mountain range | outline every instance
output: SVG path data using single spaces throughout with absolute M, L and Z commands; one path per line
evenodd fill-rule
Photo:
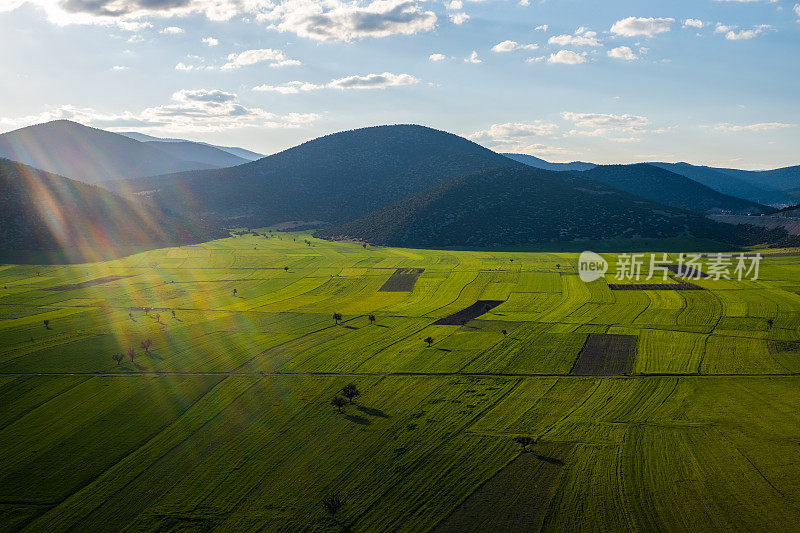
M 786 204 L 795 202 L 800 196 L 800 165 L 762 171 L 752 171 L 693 165 L 683 162 L 676 163 L 650 162 L 648 164 L 687 178 L 723 194 L 761 204 Z M 536 168 L 560 171 L 572 170 L 587 171 L 601 165 L 586 162 L 552 163 L 536 157 L 524 154 L 504 153 L 507 157 Z
M 231 166 L 248 162 L 248 160 L 216 147 L 199 143 L 182 142 L 174 143 L 159 141 L 140 142 L 129 137 L 65 120 L 59 120 L 19 129 L 0 135 L 0 156 L 12 160 L 90 184 L 98 184 L 113 180 L 182 171 L 207 169 Z
M 767 189 L 751 182 L 765 179 L 763 173 L 674 164 L 597 165 L 590 163 L 552 163 L 530 156 L 506 157 L 453 134 L 417 125 L 374 126 L 327 135 L 269 156 L 249 161 L 221 147 L 177 139 L 161 139 L 140 134 L 115 134 L 65 121 L 57 121 L 0 135 L 14 147 L 13 154 L 36 159 L 39 165 L 62 168 L 103 185 L 103 190 L 31 168 L 4 163 L 5 182 L 23 181 L 22 188 L 14 191 L 12 201 L 30 204 L 36 208 L 10 210 L 3 220 L 8 226 L 2 247 L 38 242 L 37 246 L 63 246 L 64 239 L 53 237 L 49 240 L 35 231 L 53 229 L 41 214 L 49 209 L 51 216 L 78 218 L 71 227 L 102 231 L 104 219 L 110 220 L 105 242 L 190 242 L 215 233 L 209 228 L 260 227 L 290 222 L 304 226 L 314 220 L 319 237 L 356 240 L 379 244 L 448 248 L 520 245 L 531 243 L 619 238 L 704 238 L 734 245 L 761 242 L 786 242 L 785 230 L 720 223 L 707 216 L 725 215 L 717 220 L 745 222 L 755 218 L 735 215 L 766 213 L 771 209 L 749 197 L 754 194 L 786 194 L 776 189 Z M 166 228 L 166 234 L 144 240 L 136 228 L 150 227 L 148 220 Z M 791 182 L 792 168 L 773 170 L 787 184 L 800 185 L 800 179 Z M 749 194 L 745 199 L 718 190 L 726 185 Z M 49 203 L 37 203 L 37 191 L 42 191 Z M 70 246 L 86 246 L 77 239 L 75 231 Z M 170 173 L 151 172 L 166 165 Z M 133 171 L 153 174 L 128 177 Z M 243 153 L 253 159 L 260 154 Z

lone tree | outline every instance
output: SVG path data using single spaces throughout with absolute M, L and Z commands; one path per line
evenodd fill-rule
M 342 316 L 341 314 L 337 312 L 338 313 L 333 313 L 332 318 L 334 319 L 336 326 L 342 320 Z
M 508 333 L 507 330 L 504 329 L 500 332 L 504 335 L 502 336 L 507 336 Z
M 322 498 L 322 504 L 326 511 L 330 514 L 334 521 L 338 523 L 337 515 L 343 506 L 344 505 L 344 501 L 339 492 L 332 492 Z
M 426 342 L 429 348 L 431 346 L 434 341 L 434 339 L 433 338 L 429 336 L 424 339 L 424 342 Z
M 368 319 L 370 323 L 370 324 L 374 324 L 376 320 L 376 318 L 374 314 L 369 314 Z
M 528 436 L 518 436 L 514 438 L 514 442 L 521 444 L 523 452 L 527 452 L 529 446 L 535 444 L 537 440 L 532 437 Z
M 121 364 L 122 359 L 123 361 L 124 355 L 121 353 L 114 353 L 116 354 L 112 355 L 112 358 L 118 365 Z
M 285 269 L 283 270 L 287 272 L 289 271 L 289 267 L 287 266 L 286 266 L 282 269 Z
M 148 338 L 142 341 L 141 344 L 142 349 L 149 355 L 149 351 L 152 346 L 153 342 L 152 340 Z
M 44 326 L 46 329 L 50 329 L 50 321 L 46 319 L 43 322 Z
M 157 323 L 160 323 L 160 314 L 156 314 L 156 319 Z
M 237 296 L 237 292 L 238 292 L 236 288 L 234 288 L 233 291 L 233 295 L 234 297 Z
M 177 317 L 176 316 L 175 310 L 173 310 L 171 311 L 172 317 L 173 319 Z
M 344 406 L 346 406 L 348 402 L 346 398 L 342 396 L 336 395 L 331 400 L 331 405 L 337 408 L 338 412 L 341 413 Z
M 127 354 L 132 364 L 134 362 L 135 356 L 136 355 L 135 350 L 133 347 L 131 347 L 127 350 Z
M 354 398 L 360 395 L 360 392 L 357 387 L 354 383 L 350 383 L 342 388 L 342 395 L 347 398 L 348 401 L 353 402 Z

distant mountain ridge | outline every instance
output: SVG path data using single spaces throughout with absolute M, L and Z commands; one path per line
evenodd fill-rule
M 223 146 L 197 141 L 190 141 L 185 139 L 171 138 L 161 138 L 137 132 L 118 132 L 119 134 L 141 142 L 179 143 L 188 143 L 207 146 L 229 153 L 247 161 L 253 161 L 264 157 L 264 155 L 243 148 L 237 147 Z
M 566 163 L 552 163 L 540 158 L 528 154 L 506 153 L 500 153 L 503 155 L 518 162 L 540 169 L 558 171 L 582 171 L 589 170 L 598 165 L 597 164 L 577 161 Z
M 97 184 L 113 180 L 171 172 L 211 168 L 215 165 L 180 159 L 157 148 L 124 136 L 65 120 L 59 120 L 23 128 L 0 135 L 0 157 L 5 158 L 87 183 Z
M 640 163 L 629 165 L 600 165 L 590 170 L 581 172 L 582 177 L 599 181 L 618 189 L 652 201 L 673 207 L 707 213 L 757 214 L 767 212 L 770 208 L 747 200 L 723 194 L 694 180 L 654 165 Z

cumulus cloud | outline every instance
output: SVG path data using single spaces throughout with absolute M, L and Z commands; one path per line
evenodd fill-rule
M 439 53 L 434 53 L 429 56 L 429 60 L 433 62 L 435 62 L 442 61 L 446 59 L 446 55 Z
M 291 32 L 303 37 L 320 40 L 330 39 L 347 41 L 367 37 L 385 37 L 398 34 L 407 35 L 433 30 L 438 20 L 434 12 L 423 10 L 423 0 L 170 0 L 5 0 L 0 3 L 0 11 L 10 11 L 24 4 L 32 4 L 41 7 L 50 21 L 58 25 L 83 24 L 116 25 L 130 31 L 138 31 L 123 26 L 137 23 L 146 18 L 167 18 L 201 14 L 211 21 L 226 21 L 235 16 L 244 15 L 253 16 L 256 20 L 282 32 Z
M 539 120 L 529 123 L 522 123 L 514 122 L 493 124 L 488 129 L 475 131 L 466 138 L 477 141 L 488 140 L 502 142 L 534 136 L 545 136 L 553 134 L 557 129 L 557 125 Z
M 627 114 L 618 115 L 614 114 L 594 113 L 563 112 L 561 117 L 565 120 L 574 124 L 575 128 L 566 133 L 566 136 L 579 136 L 602 137 L 617 142 L 633 142 L 639 140 L 634 135 L 646 133 L 650 124 L 650 120 L 643 116 Z M 619 135 L 627 135 L 622 137 Z
M 702 20 L 698 19 L 689 18 L 684 20 L 683 25 L 684 28 L 690 27 L 700 29 L 704 27 L 704 23 Z
M 385 37 L 393 35 L 409 35 L 432 30 L 436 26 L 437 18 L 434 12 L 422 10 L 421 3 L 415 0 L 375 0 L 365 3 L 357 0 L 351 3 L 338 0 L 284 0 L 267 9 L 257 15 L 257 20 L 270 23 L 270 27 L 283 32 L 291 32 L 303 37 L 320 40 L 329 39 L 347 41 L 367 37 Z M 268 0 L 263 0 L 266 4 L 271 5 Z
M 465 62 L 475 64 L 482 63 L 482 60 L 478 58 L 478 56 L 477 52 L 473 50 L 470 55 L 470 56 L 464 59 Z
M 536 31 L 541 31 L 545 32 L 548 31 L 549 27 L 546 23 L 542 25 L 537 26 L 533 29 Z
M 650 37 L 657 34 L 670 31 L 672 24 L 676 21 L 672 18 L 651 18 L 635 17 L 631 16 L 614 23 L 610 30 L 613 34 L 626 37 L 641 36 L 645 36 Z
M 589 31 L 583 27 L 579 27 L 573 35 L 564 34 L 550 37 L 547 43 L 560 46 L 600 46 L 600 41 L 596 38 L 597 34 L 593 31 Z
M 355 75 L 336 79 L 324 84 L 317 84 L 300 81 L 292 81 L 282 85 L 271 85 L 265 84 L 253 87 L 253 91 L 272 92 L 283 94 L 293 94 L 324 89 L 338 89 L 343 90 L 356 89 L 360 90 L 379 89 L 396 86 L 403 86 L 417 84 L 420 79 L 408 74 L 396 74 L 385 72 L 380 74 Z
M 561 50 L 551 54 L 547 60 L 548 63 L 555 64 L 561 64 L 574 65 L 584 63 L 586 62 L 586 52 L 580 54 L 570 50 Z
M 221 70 L 231 70 L 263 62 L 267 62 L 272 67 L 294 66 L 301 65 L 300 61 L 292 59 L 288 59 L 282 51 L 273 49 L 254 49 L 252 50 L 247 50 L 237 54 L 233 53 L 227 56 L 227 62 L 221 68 Z
M 629 47 L 625 46 L 620 46 L 607 51 L 607 55 L 612 58 L 623 59 L 629 61 L 637 59 L 637 57 Z
M 449 15 L 449 19 L 453 24 L 460 25 L 468 21 L 471 18 L 468 14 L 461 12 Z
M 171 133 L 178 132 L 210 132 L 251 127 L 270 128 L 296 128 L 317 120 L 319 115 L 311 113 L 290 113 L 282 115 L 275 114 L 256 107 L 246 107 L 239 102 L 236 94 L 221 90 L 189 89 L 173 93 L 170 103 L 144 109 L 139 112 L 104 113 L 93 109 L 66 105 L 35 115 L 13 118 L 0 118 L 0 124 L 19 126 L 59 119 L 67 119 L 102 128 L 115 129 L 134 127 L 153 132 Z
M 219 40 L 215 38 L 211 37 L 206 37 L 201 39 L 201 42 L 205 44 L 210 47 L 213 47 L 218 45 L 219 44 Z
M 112 67 L 113 72 L 114 71 L 125 71 L 129 70 L 129 67 L 125 66 L 116 65 Z
M 490 49 L 494 52 L 502 53 L 507 52 L 511 52 L 515 50 L 535 50 L 540 47 L 536 44 L 520 44 L 515 41 L 510 40 L 506 40 L 496 44 Z
M 796 4 L 795 4 L 793 8 L 794 13 L 799 17 L 800 17 L 800 3 Z M 797 21 L 800 22 L 800 20 Z
M 172 35 L 181 34 L 185 33 L 185 32 L 182 28 L 174 26 L 170 26 L 162 29 L 159 33 Z
M 718 34 L 724 34 L 727 40 L 745 40 L 752 39 L 763 33 L 772 27 L 764 24 L 745 30 L 738 30 L 738 26 L 731 26 L 720 23 L 717 23 L 714 31 Z
M 727 123 L 720 123 L 713 127 L 718 131 L 727 132 L 757 132 L 788 128 L 797 126 L 796 124 L 776 122 L 769 122 L 765 123 L 759 123 L 744 125 L 735 125 Z

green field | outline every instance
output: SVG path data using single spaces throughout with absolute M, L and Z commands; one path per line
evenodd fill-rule
M 156 250 L 97 264 L 48 266 L 0 265 L 0 530 L 5 531 L 312 531 L 693 530 L 787 531 L 800 522 L 800 256 L 765 257 L 759 281 L 693 280 L 707 290 L 609 290 L 612 275 L 586 285 L 576 274 L 576 253 L 409 250 L 325 242 L 303 234 L 275 233 L 273 237 L 246 235 L 193 246 Z M 606 377 L 570 375 L 590 334 L 636 336 L 632 374 Z M 432 324 L 482 299 L 505 301 L 476 319 L 454 326 Z M 397 269 L 423 269 L 410 293 L 378 291 Z M 351 381 L 362 393 L 339 414 L 329 400 Z M 320 500 L 334 490 L 346 500 L 336 523 L 325 511 Z M 517 435 L 539 439 L 527 454 L 512 440 Z M 140 347 L 145 338 L 153 341 L 148 353 Z

